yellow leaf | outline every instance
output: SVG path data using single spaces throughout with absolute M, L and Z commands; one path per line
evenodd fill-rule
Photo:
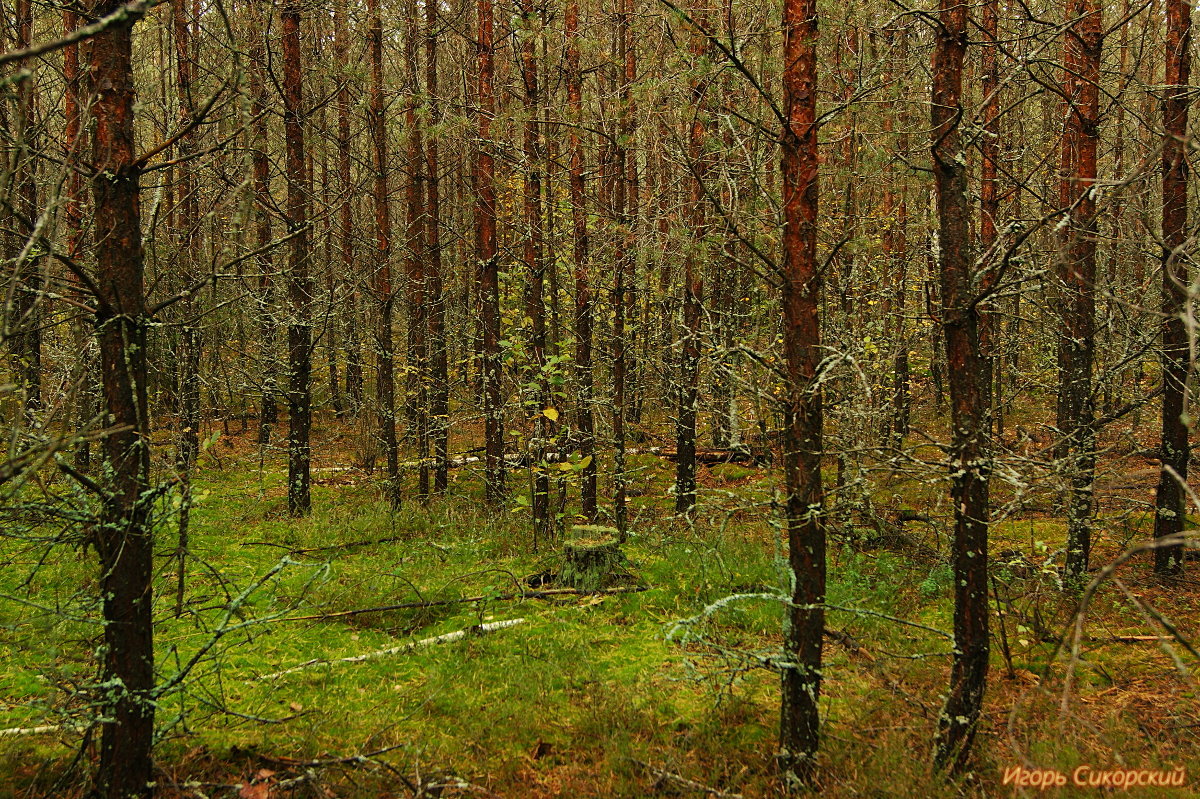
M 547 418 L 556 423 L 559 418 L 559 412 L 553 407 L 548 407 L 542 410 L 542 414 Z

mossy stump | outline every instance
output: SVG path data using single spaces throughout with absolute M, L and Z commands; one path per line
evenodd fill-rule
M 617 531 L 612 528 L 588 525 L 572 527 L 572 538 L 563 545 L 564 564 L 559 576 L 559 584 L 583 591 L 594 591 L 607 587 L 624 574 L 623 567 L 626 561 L 616 537 Z

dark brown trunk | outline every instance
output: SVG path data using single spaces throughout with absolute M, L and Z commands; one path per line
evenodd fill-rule
M 1186 0 L 1166 0 L 1166 76 L 1163 103 L 1164 135 L 1162 159 L 1163 169 L 1162 337 L 1163 341 L 1162 362 L 1164 385 L 1162 408 L 1162 472 L 1156 495 L 1155 537 L 1182 533 L 1186 520 L 1185 487 L 1189 455 L 1188 426 L 1184 417 L 1188 404 L 1187 377 L 1189 369 L 1189 344 L 1184 318 L 1189 288 L 1188 268 L 1185 247 L 1187 240 L 1187 184 L 1188 180 L 1187 137 L 1189 99 L 1191 19 L 1192 5 Z M 1162 575 L 1180 574 L 1183 569 L 1182 545 L 1159 547 L 1155 553 L 1155 573 Z
M 282 29 L 283 82 L 287 188 L 287 220 L 291 241 L 288 269 L 289 318 L 288 323 L 288 395 L 289 417 L 288 462 L 288 508 L 292 516 L 304 516 L 311 512 L 310 478 L 311 382 L 312 341 L 311 320 L 312 288 L 308 215 L 309 202 L 303 125 L 307 114 L 304 107 L 300 37 L 302 0 L 283 0 L 281 15 Z
M 196 304 L 189 297 L 181 304 L 184 317 L 180 332 L 178 367 L 179 433 L 176 466 L 179 476 L 180 500 L 177 545 L 177 566 L 176 617 L 182 613 L 192 493 L 191 476 L 199 450 L 201 387 L 200 381 L 201 335 L 196 323 Z M 178 202 L 176 217 L 177 262 L 180 269 L 180 284 L 186 288 L 198 278 L 197 262 L 199 207 L 191 159 L 196 149 L 195 130 L 182 135 L 179 142 L 176 190 Z M 189 0 L 173 0 L 171 7 L 175 42 L 180 129 L 193 124 L 192 83 L 194 67 L 191 33 L 195 23 L 189 17 Z
M 41 392 L 43 304 L 41 295 L 40 258 L 36 255 L 38 248 L 26 246 L 39 217 L 36 173 L 38 142 L 34 140 L 37 127 L 35 123 L 35 105 L 37 94 L 33 76 L 31 72 L 13 80 L 16 103 L 14 125 L 17 144 L 11 163 L 16 190 L 17 206 L 28 225 L 18 223 L 12 237 L 12 251 L 10 257 L 14 259 L 17 283 L 13 298 L 13 313 L 8 320 L 8 336 L 13 358 L 13 373 L 22 392 L 26 425 L 35 426 L 37 412 L 42 406 Z M 31 0 L 16 0 L 14 17 L 15 47 L 20 50 L 32 44 L 33 7 Z
M 374 183 L 373 190 L 376 236 L 376 260 L 373 283 L 378 307 L 376 338 L 377 364 L 376 384 L 377 416 L 380 438 L 385 454 L 387 474 L 387 495 L 393 507 L 399 507 L 402 499 L 399 472 L 399 456 L 396 429 L 392 320 L 395 296 L 392 282 L 390 258 L 391 250 L 391 226 L 388 190 L 388 152 L 383 95 L 382 23 L 377 0 L 368 0 L 371 77 L 369 119 L 373 148 Z
M 1095 350 L 1096 204 L 1093 189 L 1097 176 L 1097 158 L 1099 139 L 1099 90 L 1102 31 L 1101 11 L 1097 0 L 1072 0 L 1067 7 L 1068 19 L 1075 20 L 1065 34 L 1064 61 L 1068 71 L 1065 87 L 1067 97 L 1062 158 L 1063 202 L 1067 220 L 1061 240 L 1062 319 L 1058 355 L 1061 371 L 1058 405 L 1060 435 L 1064 437 L 1063 455 L 1067 458 L 1071 492 L 1067 502 L 1068 536 L 1065 569 L 1067 581 L 1078 583 L 1086 574 L 1090 556 L 1090 523 L 1095 454 L 1094 408 L 1092 378 Z
M 567 0 L 564 22 L 567 68 L 567 95 L 571 125 L 569 129 L 569 185 L 572 214 L 572 232 L 575 286 L 575 328 L 576 340 L 575 373 L 577 400 L 577 420 L 580 456 L 586 462 L 581 471 L 581 513 L 587 523 L 594 523 L 597 515 L 597 465 L 595 461 L 593 346 L 593 299 L 589 265 L 589 242 L 587 226 L 586 193 L 584 178 L 584 155 L 580 128 L 583 118 L 578 21 L 579 0 Z
M 952 425 L 951 460 L 951 489 L 955 520 L 952 550 L 955 607 L 954 616 L 955 649 L 948 697 L 940 718 L 935 754 L 935 766 L 957 772 L 966 764 L 981 712 L 988 664 L 987 549 L 989 502 L 989 415 L 979 335 L 979 309 L 974 301 L 970 231 L 970 212 L 965 155 L 959 128 L 962 116 L 962 78 L 967 45 L 967 6 L 955 0 L 941 0 L 933 71 L 931 117 L 931 152 L 935 183 L 941 292 L 941 324 L 944 338 Z
M 817 258 L 818 195 L 818 123 L 816 111 L 818 16 L 816 0 L 785 0 L 783 8 L 784 54 L 783 93 L 784 124 L 780 141 L 784 228 L 781 281 L 784 357 L 788 382 L 784 413 L 784 460 L 791 603 L 785 609 L 783 668 L 781 682 L 781 715 L 778 763 L 785 789 L 792 793 L 812 781 L 819 742 L 819 713 L 826 576 L 826 552 L 821 465 L 823 445 L 823 413 L 818 371 L 821 358 L 820 312 L 822 280 Z
M 418 464 L 417 496 L 423 501 L 428 497 L 430 487 L 428 421 L 428 316 L 424 243 L 426 206 L 423 188 L 423 176 L 426 155 L 423 144 L 422 125 L 415 112 L 420 101 L 420 72 L 417 53 L 418 33 L 418 8 L 415 0 L 408 0 L 407 17 L 413 21 L 405 35 L 405 66 L 410 82 L 410 89 L 405 117 L 407 132 L 407 159 L 406 210 L 408 258 L 406 263 L 407 287 L 409 365 L 405 409 L 408 425 L 407 437 L 415 444 Z
M 146 331 L 150 320 L 145 306 L 139 192 L 140 170 L 136 162 L 133 111 L 135 101 L 131 38 L 133 18 L 112 25 L 90 42 L 90 85 L 97 87 L 92 100 L 94 244 L 97 268 L 96 331 L 99 347 L 107 422 L 114 431 L 104 439 L 103 453 L 109 494 L 97 529 L 96 544 L 100 559 L 104 649 L 99 698 L 102 718 L 99 767 L 96 775 L 95 794 L 104 799 L 151 797 L 154 776 L 151 756 L 154 722 L 154 664 L 152 598 L 153 539 L 150 470 L 150 424 L 147 404 Z M 121 0 L 102 0 L 89 9 L 93 17 L 108 15 L 122 6 Z
M 544 293 L 545 265 L 543 260 L 541 206 L 542 160 L 538 122 L 540 103 L 536 56 L 538 17 L 533 0 L 521 0 L 522 27 L 521 58 L 524 112 L 523 139 L 524 171 L 523 212 L 525 228 L 523 255 L 526 274 L 525 292 L 526 314 L 530 321 L 530 359 L 527 383 L 533 387 L 526 406 L 533 415 L 533 433 L 529 443 L 532 478 L 531 506 L 534 530 L 534 548 L 551 538 L 549 499 L 549 476 L 544 464 L 549 442 L 553 434 L 552 421 L 545 411 L 556 417 L 543 369 L 546 363 L 546 326 Z
M 265 117 L 267 99 L 262 72 L 265 59 L 262 35 L 263 25 L 259 18 L 260 9 L 251 11 L 253 22 L 249 52 L 249 82 L 252 115 L 251 134 L 253 142 L 252 161 L 256 247 L 260 252 L 255 261 L 259 271 L 258 300 L 263 375 L 258 443 L 263 446 L 270 443 L 272 433 L 278 419 L 277 391 L 277 356 L 275 345 L 277 327 L 272 277 L 273 259 L 268 247 L 272 239 L 270 176 L 270 163 L 267 151 L 267 123 Z
M 437 73 L 438 3 L 426 2 L 426 89 L 431 129 L 427 136 L 426 190 L 426 215 L 428 259 L 427 266 L 428 341 L 429 355 L 429 434 L 433 457 L 433 492 L 440 494 L 446 492 L 448 481 L 449 395 L 445 309 L 442 262 L 439 155 L 437 127 L 440 121 Z
M 704 290 L 702 271 L 706 258 L 704 243 L 706 232 L 703 183 L 711 160 L 705 152 L 707 114 L 706 95 L 710 78 L 701 72 L 712 58 L 706 33 L 696 31 L 692 38 L 693 69 L 695 73 L 690 85 L 689 110 L 688 158 L 691 171 L 687 203 L 687 218 L 693 239 L 685 250 L 682 319 L 683 326 L 680 360 L 680 383 L 677 403 L 676 448 L 678 453 L 675 509 L 677 513 L 689 513 L 696 505 L 696 443 L 701 347 L 701 319 Z M 703 30 L 707 28 L 707 13 L 702 6 L 693 11 L 696 24 Z
M 502 366 L 500 344 L 499 273 L 496 213 L 495 171 L 490 139 L 492 123 L 495 112 L 493 6 L 492 0 L 477 0 L 477 39 L 479 123 L 479 139 L 475 165 L 477 254 L 479 266 L 479 284 L 482 325 L 482 389 L 485 424 L 485 491 L 488 505 L 499 506 L 505 496 L 504 415 L 501 393 Z

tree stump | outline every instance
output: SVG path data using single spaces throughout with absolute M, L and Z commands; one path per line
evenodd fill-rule
M 615 536 L 617 531 L 612 528 L 588 525 L 572 527 L 573 538 L 564 544 L 564 565 L 559 576 L 559 584 L 585 591 L 593 591 L 610 586 L 615 578 L 623 575 L 623 567 L 626 561 Z

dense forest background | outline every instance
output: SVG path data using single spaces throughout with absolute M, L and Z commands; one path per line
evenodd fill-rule
M 4 0 L 0 38 L 0 424 L 0 796 L 759 796 L 816 791 L 833 796 L 992 796 L 1063 776 L 1062 796 L 1106 785 L 1186 796 L 1197 754 L 1197 606 L 1189 518 L 1200 506 L 1189 480 L 1196 344 L 1189 3 L 1185 0 L 906 2 L 594 0 L 362 0 Z

